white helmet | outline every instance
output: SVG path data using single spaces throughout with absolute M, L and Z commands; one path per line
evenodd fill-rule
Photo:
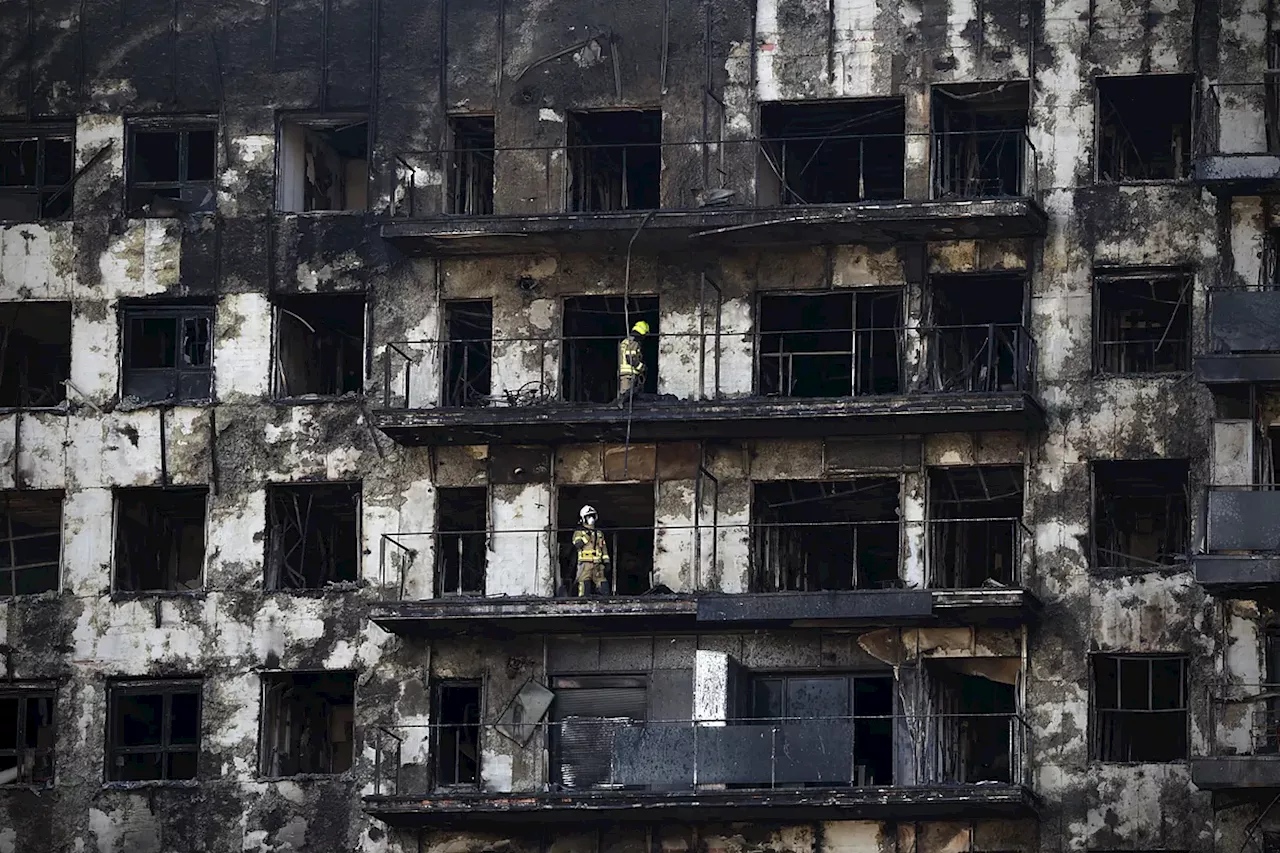
M 590 505 L 584 505 L 579 512 L 580 521 L 585 522 L 589 516 L 598 517 L 598 515 L 594 507 Z

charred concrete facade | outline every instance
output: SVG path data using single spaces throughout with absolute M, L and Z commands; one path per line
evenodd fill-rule
M 35 851 L 788 851 L 1264 850 L 1280 827 L 1275 729 L 1274 552 L 1275 304 L 1275 12 L 1267 3 L 647 0 L 620 5 L 532 0 L 187 0 L 0 3 L 0 482 L 5 556 L 0 556 L 0 853 Z M 574 598 L 566 538 L 582 502 L 597 505 L 616 546 L 612 596 Z M 648 387 L 621 406 L 613 398 L 616 343 L 637 316 L 651 323 Z

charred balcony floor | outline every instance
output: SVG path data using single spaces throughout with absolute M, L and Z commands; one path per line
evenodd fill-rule
M 1036 621 L 1040 612 L 1040 601 L 1027 589 L 986 587 L 973 589 L 868 590 L 731 594 L 716 593 L 572 598 L 454 596 L 414 601 L 383 602 L 372 606 L 371 619 L 387 631 L 408 635 L 441 637 L 469 633 L 504 636 L 532 633 L 653 632 L 705 632 L 709 630 L 776 627 L 872 627 L 950 625 L 1014 626 Z

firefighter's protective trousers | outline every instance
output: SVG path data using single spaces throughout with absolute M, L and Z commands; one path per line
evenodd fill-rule
M 635 389 L 639 389 L 643 384 L 643 378 L 646 368 L 643 359 L 640 341 L 634 336 L 629 335 L 620 342 L 618 354 L 619 392 L 620 397 L 626 396 Z
M 600 591 L 608 580 L 606 571 L 610 561 L 605 536 L 600 530 L 588 528 L 579 528 L 573 535 L 572 543 L 577 550 L 577 572 L 576 581 L 580 598 L 586 594 L 585 584 L 589 581 L 594 585 L 595 591 Z

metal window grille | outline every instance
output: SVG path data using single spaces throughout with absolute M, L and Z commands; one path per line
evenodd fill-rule
M 108 754 L 108 779 L 112 781 L 181 780 L 197 778 L 201 736 L 201 682 L 197 680 L 174 680 L 168 681 L 122 682 L 109 687 Z

